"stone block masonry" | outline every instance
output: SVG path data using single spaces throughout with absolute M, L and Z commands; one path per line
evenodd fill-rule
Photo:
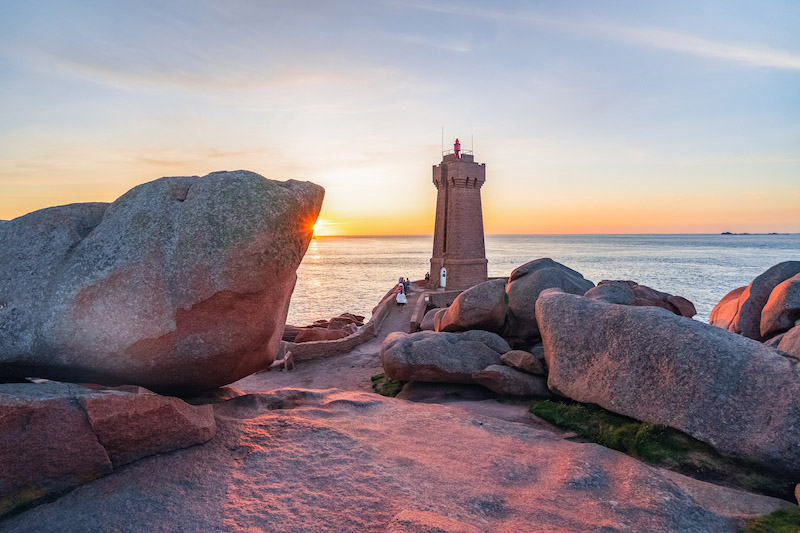
M 474 155 L 459 153 L 458 140 L 453 154 L 446 154 L 440 164 L 433 167 L 433 182 L 437 189 L 437 200 L 433 252 L 431 260 L 431 288 L 442 288 L 442 271 L 446 272 L 445 287 L 449 289 L 462 289 L 487 280 L 487 261 L 485 255 L 485 250 L 480 189 L 485 181 L 485 165 L 474 161 Z

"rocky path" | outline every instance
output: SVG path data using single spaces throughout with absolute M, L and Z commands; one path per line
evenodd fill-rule
M 408 305 L 394 307 L 383 321 L 376 337 L 347 353 L 325 359 L 299 362 L 295 371 L 289 372 L 272 370 L 254 374 L 230 385 L 245 392 L 264 392 L 278 388 L 289 387 L 316 389 L 325 389 L 336 388 L 346 390 L 372 391 L 370 377 L 383 372 L 379 359 L 380 348 L 383 341 L 388 334 L 395 331 L 407 332 L 415 304 L 422 295 L 422 291 L 412 286 L 408 296 Z
M 299 362 L 295 371 L 288 372 L 279 370 L 263 371 L 244 378 L 230 385 L 246 393 L 260 393 L 282 388 L 298 388 L 318 390 L 335 389 L 372 392 L 371 376 L 384 372 L 379 357 L 381 346 L 386 336 L 395 331 L 407 332 L 414 307 L 419 298 L 423 296 L 424 290 L 412 285 L 408 297 L 408 304 L 402 307 L 396 305 L 384 320 L 375 338 L 359 346 L 350 352 L 325 359 Z M 420 384 L 407 394 L 400 395 L 405 399 L 417 402 L 445 404 L 473 415 L 526 424 L 535 428 L 548 431 L 560 437 L 567 433 L 528 412 L 529 402 L 498 401 L 490 399 L 493 395 L 479 386 L 464 386 L 432 383 Z

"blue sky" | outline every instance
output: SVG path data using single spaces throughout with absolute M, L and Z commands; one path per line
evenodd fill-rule
M 215 170 L 246 168 L 276 179 L 310 179 L 328 190 L 322 216 L 333 233 L 431 233 L 435 198 L 429 167 L 439 161 L 442 125 L 448 145 L 458 135 L 468 149 L 473 137 L 477 160 L 487 163 L 487 182 L 483 190 L 486 230 L 494 233 L 800 231 L 800 2 L 458 2 L 70 2 L 4 2 L 0 15 L 0 218 L 11 218 L 41 207 L 78 201 L 110 201 L 137 184 L 165 175 L 202 175 Z

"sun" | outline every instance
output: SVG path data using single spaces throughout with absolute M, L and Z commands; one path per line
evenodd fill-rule
M 314 225 L 313 230 L 314 236 L 327 236 L 331 235 L 332 228 L 333 224 L 326 220 L 322 219 L 318 219 Z

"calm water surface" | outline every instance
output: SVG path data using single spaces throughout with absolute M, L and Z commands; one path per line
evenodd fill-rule
M 730 290 L 748 283 L 757 275 L 778 262 L 800 259 L 800 234 L 784 235 L 486 235 L 489 276 L 506 276 L 516 267 L 537 258 L 549 257 L 579 272 L 595 283 L 605 279 L 629 279 L 656 289 L 685 297 L 694 303 L 698 312 L 696 319 L 706 321 L 714 305 Z M 428 270 L 432 247 L 432 236 L 381 237 L 322 237 L 313 239 L 298 272 L 298 280 L 289 311 L 288 323 L 301 325 L 349 311 L 370 317 L 372 309 L 400 276 L 421 280 Z

